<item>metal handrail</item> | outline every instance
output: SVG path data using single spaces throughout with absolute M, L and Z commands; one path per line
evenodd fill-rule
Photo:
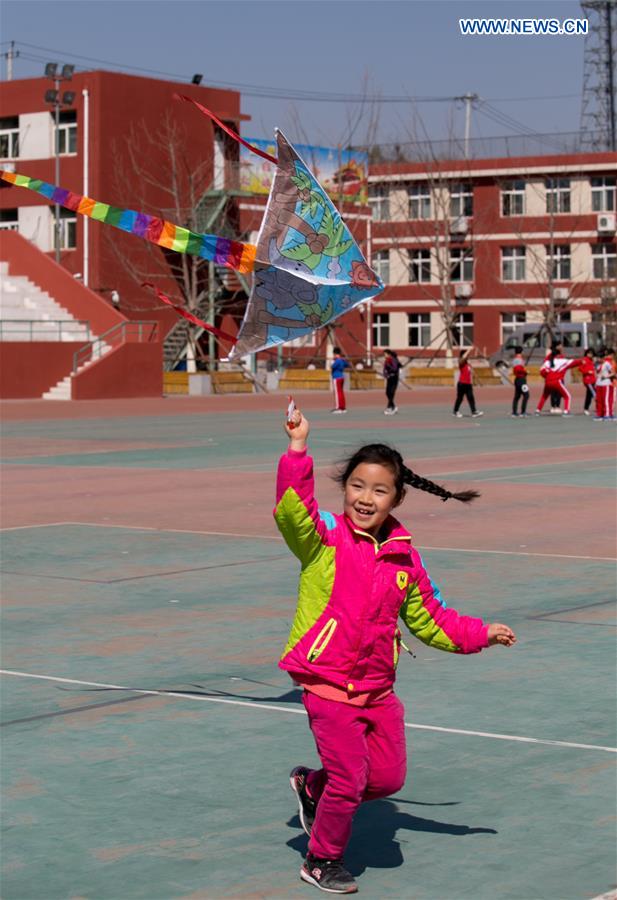
M 71 335 L 76 331 L 86 329 L 86 339 L 90 341 L 90 321 L 82 320 L 4 319 L 0 321 L 0 341 L 18 334 L 27 336 L 19 339 L 33 341 L 38 328 L 42 329 L 39 333 L 49 337 L 50 333 L 47 329 L 51 326 L 57 329 L 58 339 L 62 340 L 63 335 Z M 21 325 L 25 327 L 12 328 L 14 325 Z
M 136 328 L 137 343 L 150 343 L 157 339 L 159 322 L 155 320 L 143 320 L 133 321 L 129 320 L 117 324 L 83 346 L 73 354 L 73 374 L 76 374 L 82 361 L 93 361 L 101 358 L 105 347 L 126 343 L 127 337 L 131 330 Z

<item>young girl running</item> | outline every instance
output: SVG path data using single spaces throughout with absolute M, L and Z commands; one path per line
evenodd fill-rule
M 396 450 L 380 443 L 363 446 L 349 459 L 339 478 L 343 491 L 343 514 L 320 513 L 314 495 L 313 464 L 306 447 L 310 425 L 298 410 L 292 410 L 286 430 L 291 442 L 278 467 L 275 519 L 286 543 L 302 564 L 297 609 L 290 636 L 279 663 L 304 690 L 303 700 L 323 768 L 315 771 L 299 765 L 290 772 L 291 786 L 298 798 L 301 824 L 310 837 L 307 857 L 300 871 L 302 879 L 329 893 L 352 893 L 358 889 L 352 876 L 344 867 L 343 856 L 350 837 L 354 814 L 363 801 L 387 796 L 401 789 L 406 776 L 406 747 L 403 705 L 392 691 L 402 636 L 396 622 L 399 615 L 410 632 L 430 646 L 456 653 L 474 653 L 497 643 L 510 647 L 517 640 L 509 626 L 490 624 L 446 608 L 406 530 L 390 513 L 404 500 L 407 486 L 430 492 L 444 501 L 453 498 L 467 503 L 479 494 L 471 490 L 455 494 L 409 470 Z
M 615 419 L 615 399 L 617 380 L 617 365 L 615 351 L 611 348 L 606 348 L 603 353 L 603 358 L 600 364 L 596 385 L 596 415 L 593 421 L 609 421 Z

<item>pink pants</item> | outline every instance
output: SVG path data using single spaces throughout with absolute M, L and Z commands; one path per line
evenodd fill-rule
M 311 772 L 307 780 L 308 791 L 318 803 L 316 817 L 309 842 L 309 852 L 318 858 L 341 859 L 350 839 L 353 817 L 361 802 L 388 796 L 402 788 L 406 775 L 406 747 L 403 704 L 393 693 L 367 707 L 360 707 L 324 699 L 305 690 L 303 700 L 323 768 Z
M 596 417 L 603 418 L 611 417 L 614 415 L 615 393 L 615 387 L 612 385 L 601 385 L 596 387 Z
M 339 378 L 337 379 L 332 379 L 333 392 L 334 392 L 335 409 L 346 409 L 346 403 L 344 391 L 344 378 Z

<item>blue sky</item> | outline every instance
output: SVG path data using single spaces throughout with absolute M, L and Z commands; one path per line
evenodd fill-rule
M 584 37 L 463 37 L 459 31 L 459 16 L 581 18 L 580 4 L 566 0 L 474 0 L 378 0 L 303 0 L 208 1 L 204 0 L 126 0 L 49 0 L 1 0 L 2 53 L 14 39 L 21 54 L 14 64 L 14 78 L 32 77 L 41 73 L 46 60 L 77 63 L 78 68 L 152 69 L 187 82 L 196 71 L 204 74 L 204 83 L 239 84 L 272 88 L 276 94 L 290 90 L 358 95 L 364 92 L 401 97 L 457 97 L 469 92 L 478 94 L 499 111 L 540 133 L 579 130 L 584 46 Z M 331 145 L 348 141 L 350 119 L 360 107 L 349 102 L 301 102 L 284 97 L 243 97 L 243 111 L 253 119 L 242 127 L 245 135 L 269 138 L 277 125 L 293 139 Z M 448 100 L 415 106 L 431 139 L 464 132 L 463 104 Z M 416 132 L 413 103 L 381 103 L 377 137 L 384 142 L 411 139 Z M 509 129 L 474 111 L 471 134 L 485 136 L 505 134 Z M 353 131 L 352 142 L 365 140 L 369 112 Z M 96 58 L 115 66 L 87 62 Z

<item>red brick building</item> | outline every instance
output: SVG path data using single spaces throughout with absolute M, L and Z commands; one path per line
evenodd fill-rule
M 372 306 L 372 335 L 375 348 L 389 346 L 420 359 L 445 353 L 444 312 L 451 312 L 456 342 L 493 352 L 512 329 L 525 322 L 540 322 L 552 313 L 559 321 L 592 321 L 615 295 L 617 283 L 616 211 L 617 153 L 593 153 L 572 155 L 373 165 L 369 174 L 369 190 L 372 209 L 372 262 L 388 286 Z
M 184 224 L 196 212 L 207 220 L 210 200 L 205 195 L 233 183 L 233 174 L 237 169 L 237 145 L 189 104 L 173 100 L 175 91 L 194 97 L 237 130 L 241 121 L 239 93 L 196 85 L 179 84 L 111 72 L 95 71 L 75 74 L 71 81 L 62 82 L 60 94 L 69 90 L 75 95 L 72 104 L 61 106 L 59 136 L 61 186 L 115 206 L 142 210 Z M 159 309 L 151 294 L 139 286 L 143 276 L 153 278 L 161 287 L 177 294 L 178 254 L 167 254 L 137 238 L 61 209 L 61 265 L 122 310 L 130 318 L 158 318 L 166 327 L 177 321 L 174 313 Z M 55 85 L 45 77 L 3 83 L 0 116 L 0 165 L 55 184 L 55 126 L 53 106 L 45 101 L 45 92 Z M 17 230 L 53 257 L 55 225 L 54 207 L 35 194 L 0 181 L 0 228 Z M 237 230 L 237 214 L 231 209 L 228 216 Z

